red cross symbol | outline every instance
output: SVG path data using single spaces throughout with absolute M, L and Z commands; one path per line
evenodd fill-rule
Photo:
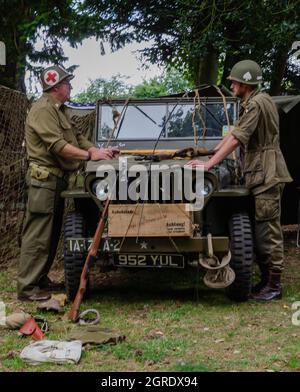
M 55 72 L 51 72 L 49 71 L 46 76 L 47 76 L 46 78 L 46 82 L 49 84 L 51 84 L 51 82 L 54 83 L 56 82 L 57 73 Z
M 44 79 L 45 83 L 46 83 L 51 86 L 52 85 L 59 81 L 59 74 L 55 71 L 49 71 L 45 74 Z

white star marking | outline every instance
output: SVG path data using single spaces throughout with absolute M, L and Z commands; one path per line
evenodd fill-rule
M 147 249 L 147 245 L 149 245 L 144 241 L 140 243 L 141 247 L 141 249 Z

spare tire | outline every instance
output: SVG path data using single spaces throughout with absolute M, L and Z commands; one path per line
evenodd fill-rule
M 64 263 L 65 283 L 67 296 L 69 300 L 73 300 L 75 297 L 79 287 L 81 274 L 83 267 L 87 254 L 87 252 L 73 252 L 69 250 L 67 244 L 67 240 L 71 238 L 86 238 L 86 225 L 85 220 L 82 214 L 78 212 L 73 212 L 66 215 L 65 219 L 64 230 Z M 87 291 L 89 285 L 87 283 Z
M 229 223 L 230 246 L 231 256 L 230 266 L 234 271 L 236 276 L 234 281 L 226 290 L 228 297 L 233 300 L 238 301 L 246 301 L 249 297 L 251 291 L 252 281 L 252 273 L 254 256 L 253 253 L 253 238 L 250 218 L 247 213 L 236 213 L 231 216 Z

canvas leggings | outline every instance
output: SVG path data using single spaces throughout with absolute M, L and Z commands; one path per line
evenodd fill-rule
M 284 246 L 282 229 L 280 224 L 281 206 L 281 196 L 284 188 L 284 184 L 279 184 L 260 194 L 255 196 L 255 246 L 256 260 L 259 265 L 265 265 L 273 272 L 280 273 L 283 271 L 284 255 Z
M 64 200 L 60 195 L 62 191 L 66 189 L 67 185 L 66 181 L 50 173 L 46 174 L 43 179 L 37 179 L 31 176 L 30 169 L 26 179 L 28 190 L 28 197 L 26 215 L 22 235 L 21 251 L 19 263 L 17 287 L 18 295 L 31 295 L 39 291 L 39 287 L 46 279 L 49 271 L 54 260 L 60 236 L 62 222 L 64 209 Z

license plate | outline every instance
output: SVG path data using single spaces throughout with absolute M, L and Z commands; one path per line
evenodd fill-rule
M 69 252 L 76 253 L 81 253 L 88 252 L 92 243 L 92 238 L 69 238 L 66 242 L 67 249 Z M 99 249 L 100 250 L 104 252 L 118 252 L 120 248 L 121 240 L 109 239 L 102 239 Z
M 115 256 L 114 265 L 122 267 L 139 267 L 174 268 L 184 268 L 184 256 L 176 254 L 163 254 L 159 255 L 143 254 L 120 254 Z

